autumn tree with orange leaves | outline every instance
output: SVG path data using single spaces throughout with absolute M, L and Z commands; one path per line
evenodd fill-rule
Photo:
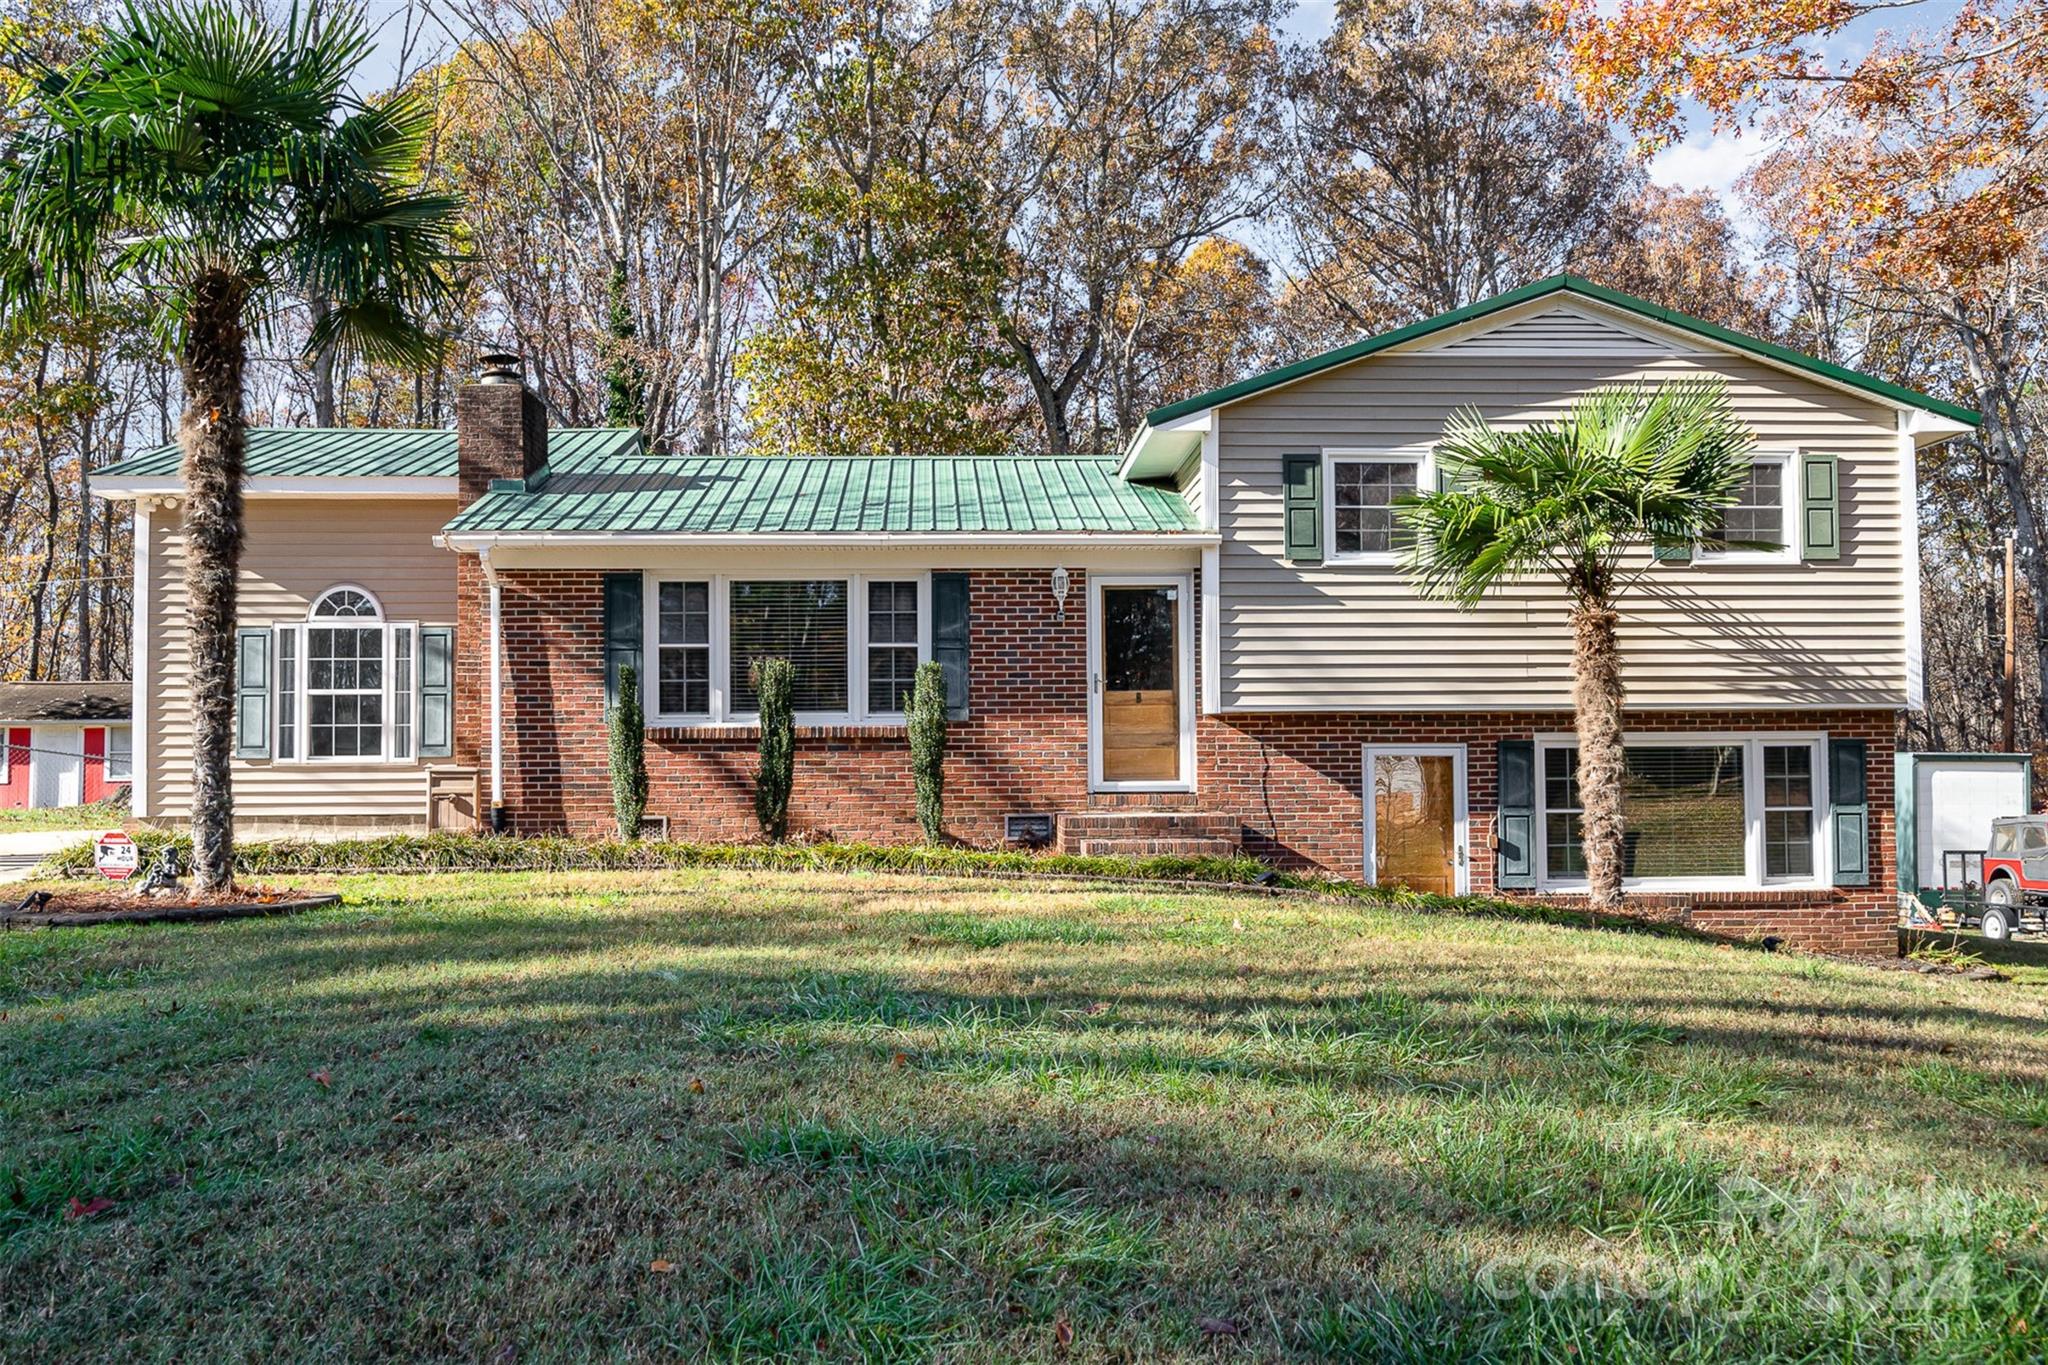
M 1549 21 L 1566 44 L 1580 93 L 1594 109 L 1627 121 L 1647 143 L 1669 140 L 1682 132 L 1689 102 L 1722 128 L 1751 128 L 1778 141 L 1747 182 L 1747 190 L 1800 270 L 1838 295 L 1830 310 L 1884 318 L 1886 338 L 1921 333 L 1919 382 L 1944 386 L 1982 414 L 1983 425 L 1959 458 L 1976 459 L 2003 494 L 2003 517 L 2017 539 L 2033 611 L 2034 681 L 2048 673 L 2048 563 L 2035 465 L 2045 419 L 2037 395 L 2048 314 L 2048 0 L 1965 3 L 1959 10 L 1888 0 L 1630 0 L 1607 10 L 1593 0 L 1553 0 Z M 1879 32 L 1866 45 L 1830 41 L 1862 37 L 1878 22 L 1913 18 L 1918 12 L 1937 27 L 1898 34 Z M 2037 728 L 2048 733 L 2048 696 L 2036 707 Z

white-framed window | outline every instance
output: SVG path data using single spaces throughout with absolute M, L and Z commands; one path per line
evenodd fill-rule
M 1798 562 L 1798 490 L 1791 451 L 1757 452 L 1735 503 L 1725 509 L 1719 528 L 1703 537 L 1700 558 L 1709 562 Z
M 708 717 L 711 713 L 712 680 L 711 663 L 711 581 L 701 579 L 664 581 L 658 585 L 656 605 L 656 687 L 651 706 L 643 700 L 643 711 L 667 715 Z
M 758 709 L 751 671 L 756 659 L 786 657 L 795 668 L 795 710 L 802 723 L 901 722 L 904 697 L 919 663 L 931 657 L 929 574 L 699 574 L 647 572 L 645 638 L 653 642 L 656 685 L 646 710 L 649 724 L 747 723 Z
M 919 642 L 922 634 L 921 585 L 917 580 L 867 579 L 866 584 L 867 712 L 871 715 L 899 715 L 906 712 L 920 659 Z
M 1822 735 L 1681 735 L 1629 737 L 1625 745 L 1624 807 L 1628 831 L 1624 851 L 1624 883 L 1644 889 L 1741 889 L 1775 885 L 1824 885 L 1828 875 L 1822 816 L 1826 809 Z M 1538 872 L 1542 887 L 1567 890 L 1583 885 L 1586 874 L 1579 824 L 1582 813 L 1576 742 L 1569 734 L 1538 738 Z
M 1408 539 L 1395 510 L 1404 499 L 1431 485 L 1434 461 L 1426 449 L 1401 450 L 1331 450 L 1325 452 L 1325 526 L 1326 562 L 1396 564 Z
M 326 590 L 313 604 L 305 621 L 273 626 L 273 752 L 279 761 L 318 763 L 410 762 L 415 755 L 418 730 L 417 623 L 387 621 L 376 596 L 352 584 Z
M 132 730 L 127 726 L 111 726 L 106 728 L 103 767 L 103 780 L 108 786 L 132 783 Z

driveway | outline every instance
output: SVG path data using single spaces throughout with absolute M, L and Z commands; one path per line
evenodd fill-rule
M 42 830 L 0 834 L 0 883 L 25 880 L 33 868 L 48 856 L 76 843 L 91 841 L 97 837 L 98 830 L 78 829 L 74 830 Z

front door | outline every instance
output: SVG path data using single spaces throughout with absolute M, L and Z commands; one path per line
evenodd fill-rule
M 1366 793 L 1366 862 L 1369 879 L 1377 884 L 1401 885 L 1416 891 L 1450 895 L 1467 890 L 1464 746 L 1367 747 L 1365 753 Z
M 84 752 L 82 731 L 75 726 L 61 729 L 42 729 L 31 732 L 33 744 L 31 805 L 38 808 L 61 808 L 79 804 L 82 799 Z
M 1184 582 L 1144 583 L 1098 581 L 1093 587 L 1093 775 L 1098 786 L 1108 788 L 1172 788 L 1187 785 L 1186 725 L 1188 720 L 1186 666 L 1187 588 Z

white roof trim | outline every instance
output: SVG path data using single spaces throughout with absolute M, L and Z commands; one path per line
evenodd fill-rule
M 262 476 L 245 479 L 243 493 L 249 497 L 329 496 L 367 498 L 418 498 L 453 499 L 457 494 L 457 480 L 453 477 Z M 182 496 L 186 490 L 178 476 L 153 476 L 133 478 L 113 478 L 95 475 L 89 480 L 92 493 L 110 501 L 159 496 Z
M 645 546 L 724 547 L 818 547 L 879 548 L 903 546 L 967 548 L 1020 546 L 1074 548 L 1179 547 L 1196 548 L 1221 544 L 1216 532 L 1082 532 L 1026 533 L 1002 532 L 736 533 L 618 532 L 445 532 L 435 537 L 435 544 L 458 551 L 480 551 L 494 547 Z

